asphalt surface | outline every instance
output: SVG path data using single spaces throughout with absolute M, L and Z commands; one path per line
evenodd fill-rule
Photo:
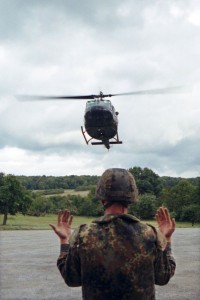
M 77 300 L 82 299 L 81 294 L 81 288 L 71 288 L 66 286 L 57 269 L 56 262 L 59 252 L 59 241 L 52 231 L 0 231 L 0 285 L 1 289 L 0 300 L 49 300 L 53 299 L 60 300 Z M 177 265 L 176 273 L 168 285 L 160 287 L 156 286 L 156 300 L 200 300 L 200 229 L 187 229 L 177 229 L 174 235 L 173 242 L 173 253 L 176 259 Z

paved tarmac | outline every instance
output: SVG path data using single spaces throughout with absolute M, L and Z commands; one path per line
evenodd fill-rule
M 56 262 L 59 252 L 59 241 L 52 231 L 0 231 L 0 274 L 1 300 L 81 300 L 81 288 L 71 288 L 66 286 L 57 269 Z M 156 286 L 156 300 L 200 300 L 200 229 L 177 229 L 174 235 L 173 242 L 173 252 L 176 259 L 177 265 L 176 273 L 168 285 L 160 287 Z

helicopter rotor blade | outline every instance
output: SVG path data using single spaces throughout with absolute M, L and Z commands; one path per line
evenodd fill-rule
M 22 101 L 26 101 L 43 100 L 75 100 L 81 100 L 90 99 L 94 99 L 100 96 L 93 95 L 79 96 L 53 96 L 35 95 L 17 95 L 16 98 Z
M 97 95 L 92 95 L 72 96 L 59 96 L 35 95 L 16 95 L 16 98 L 22 101 L 26 101 L 43 100 L 84 100 L 95 99 L 99 98 L 102 99 L 106 97 L 118 96 L 135 95 L 147 95 L 166 94 L 179 93 L 184 91 L 186 87 L 179 86 L 175 86 L 177 87 L 171 87 L 155 89 L 142 90 L 130 92 L 113 94 L 104 94 L 101 92 Z
M 128 95 L 143 95 L 148 94 L 146 95 L 163 94 L 178 93 L 182 91 L 183 91 L 184 88 L 182 86 L 178 86 L 176 87 L 171 87 L 155 89 L 142 90 L 130 92 L 125 93 L 111 94 L 111 96 L 115 96 Z

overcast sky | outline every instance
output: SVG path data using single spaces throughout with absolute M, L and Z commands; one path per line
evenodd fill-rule
M 110 167 L 130 168 L 135 166 L 148 167 L 161 176 L 195 177 L 200 175 L 200 0 L 168 0 L 164 1 L 154 0 L 103 0 L 99 1 L 89 0 L 82 1 L 68 0 L 0 0 L 0 171 L 17 175 L 54 175 L 59 176 L 75 174 L 80 175 L 99 175 L 106 169 Z M 79 95 L 98 94 L 101 90 L 105 93 L 119 93 L 145 89 L 163 88 L 171 86 L 185 86 L 190 88 L 186 93 L 136 96 L 122 96 L 110 98 L 119 114 L 119 137 L 123 141 L 123 145 L 114 145 L 109 151 L 103 146 L 86 145 L 80 130 L 83 120 L 86 101 L 48 101 L 20 102 L 15 98 L 15 94 Z

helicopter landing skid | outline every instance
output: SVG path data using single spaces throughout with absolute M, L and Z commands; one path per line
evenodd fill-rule
M 109 144 L 122 144 L 122 141 L 119 140 L 118 133 L 117 133 L 116 137 L 112 138 L 115 140 L 109 141 Z M 87 140 L 86 136 L 85 135 L 86 131 L 84 131 L 83 126 L 81 126 L 81 130 L 86 143 L 88 146 L 89 142 L 93 139 L 91 136 L 91 138 Z M 106 144 L 102 142 L 104 141 L 100 142 L 91 142 L 92 145 L 104 145 Z
M 109 144 L 122 144 L 122 141 L 109 141 Z M 93 142 L 90 144 L 95 145 L 106 145 L 102 142 Z
M 89 142 L 94 138 L 90 138 L 88 141 L 85 135 L 86 130 L 85 132 L 82 125 L 81 128 L 82 134 L 84 138 L 87 145 L 89 144 Z

